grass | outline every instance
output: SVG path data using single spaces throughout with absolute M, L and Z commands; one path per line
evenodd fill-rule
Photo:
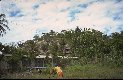
M 113 68 L 101 66 L 93 65 L 87 65 L 81 66 L 77 65 L 79 66 L 76 65 L 75 66 L 71 66 L 67 67 L 65 73 L 64 74 L 66 75 L 65 78 L 75 78 L 79 79 L 77 78 L 88 79 L 123 79 L 123 68 Z
M 75 66 L 69 66 L 64 69 L 63 68 L 64 75 L 64 79 L 123 79 L 123 68 L 113 68 L 95 65 L 86 65 L 82 66 L 78 65 L 73 65 Z M 44 73 L 40 74 L 35 71 L 36 72 L 34 72 L 30 74 L 26 72 L 20 73 L 9 74 L 6 76 L 4 76 L 4 78 L 9 79 L 49 79 L 49 75 L 48 73 Z M 53 77 L 52 78 L 53 80 Z

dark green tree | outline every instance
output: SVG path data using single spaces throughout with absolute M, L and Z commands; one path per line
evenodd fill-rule
M 8 26 L 8 20 L 7 22 L 5 14 L 0 14 L 0 36 L 4 36 L 2 35 L 7 33 L 6 32 L 7 29 L 10 30 Z

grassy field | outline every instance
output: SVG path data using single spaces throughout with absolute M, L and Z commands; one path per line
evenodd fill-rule
M 69 66 L 64 69 L 63 70 L 64 74 L 64 78 L 62 79 L 123 79 L 123 68 L 113 68 L 101 66 L 93 65 L 86 65 L 82 66 L 77 65 L 73 66 Z M 35 71 L 32 72 L 34 73 L 23 72 L 19 73 L 9 74 L 5 76 L 2 77 L 5 79 L 49 79 L 49 74 L 45 72 L 44 72 L 40 74 Z M 53 79 L 56 77 L 51 77 L 51 79 Z
M 68 67 L 64 73 L 66 75 L 65 78 L 69 78 L 82 79 L 123 79 L 123 68 L 112 68 L 99 66 L 93 65 L 85 65 L 83 66 L 72 66 Z

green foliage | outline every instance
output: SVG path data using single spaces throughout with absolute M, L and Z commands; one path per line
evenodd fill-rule
M 78 27 L 74 30 L 63 30 L 59 33 L 52 30 L 48 33 L 43 33 L 43 34 L 40 38 L 38 35 L 34 36 L 34 39 L 32 40 L 27 40 L 26 42 L 22 43 L 18 43 L 18 47 L 11 45 L 12 46 L 4 45 L 0 44 L 0 49 L 1 51 L 4 47 L 6 49 L 2 51 L 5 54 L 12 54 L 12 57 L 5 59 L 7 61 L 12 63 L 13 64 L 17 64 L 18 66 L 18 63 L 22 58 L 25 55 L 27 55 L 28 59 L 29 57 L 32 63 L 34 59 L 37 55 L 41 54 L 45 54 L 47 56 L 45 60 L 45 63 L 50 64 L 51 62 L 48 57 L 50 54 L 51 56 L 52 54 L 54 63 L 56 63 L 63 64 L 61 65 L 64 70 L 65 67 L 68 71 L 69 76 L 67 77 L 72 76 L 76 77 L 79 73 L 80 74 L 84 69 L 88 71 L 87 69 L 92 69 L 94 66 L 91 66 L 92 68 L 88 67 L 87 68 L 82 67 L 82 66 L 90 64 L 105 66 L 107 66 L 111 68 L 118 67 L 122 67 L 123 65 L 123 31 L 122 31 L 119 33 L 112 33 L 112 35 L 108 36 L 103 34 L 102 32 L 92 29 L 83 28 L 85 29 L 83 30 Z M 111 75 L 112 77 L 112 79 L 114 75 L 119 76 L 114 73 L 112 71 L 110 76 L 109 76 L 106 72 L 104 69 L 104 73 L 103 72 L 98 75 L 94 76 L 99 78 L 102 77 L 106 77 L 107 79 L 107 74 L 109 78 Z M 77 59 L 70 59 L 64 58 L 64 56 L 77 57 L 79 58 Z M 87 76 L 87 78 L 90 78 L 86 75 L 89 75 L 93 78 L 94 74 L 89 74 L 91 73 L 84 74 L 82 73 L 83 75 L 81 77 Z M 49 73 L 51 65 L 49 68 L 47 65 L 47 69 L 44 70 L 44 73 L 47 74 Z M 62 58 L 58 58 L 58 56 L 63 56 L 63 60 Z M 75 74 L 69 74 L 74 72 L 70 72 L 74 70 Z M 105 74 L 106 74 L 106 76 L 104 75 L 101 74 Z M 96 71 L 95 74 L 97 74 Z M 78 71 L 78 73 L 77 72 L 75 71 Z
M 6 15 L 4 14 L 0 14 L 0 36 L 3 36 L 3 34 L 6 34 L 6 30 L 10 30 L 8 26 L 8 21 L 6 19 Z

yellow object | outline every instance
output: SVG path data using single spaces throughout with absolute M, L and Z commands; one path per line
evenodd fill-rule
M 58 74 L 58 72 L 62 72 L 61 68 L 57 66 L 57 67 L 54 68 L 54 69 Z

